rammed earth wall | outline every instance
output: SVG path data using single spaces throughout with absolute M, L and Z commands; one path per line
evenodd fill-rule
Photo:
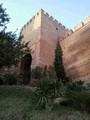
M 90 17 L 87 17 L 86 19 L 85 26 L 82 22 L 78 24 L 74 27 L 75 31 L 74 33 L 72 30 L 69 30 L 64 27 L 66 26 L 64 26 L 60 23 L 47 13 L 43 12 L 45 11 L 41 9 L 36 15 L 25 24 L 21 30 L 20 34 L 24 36 L 23 40 L 22 41 L 26 42 L 30 41 L 29 46 L 32 50 L 32 68 L 39 65 L 40 66 L 44 67 L 45 65 L 50 66 L 48 65 L 53 65 L 54 61 L 55 52 L 56 44 L 57 40 L 59 40 L 62 48 L 63 54 L 63 62 L 65 70 L 67 74 L 67 76 L 71 77 L 73 79 L 89 78 L 90 74 Z

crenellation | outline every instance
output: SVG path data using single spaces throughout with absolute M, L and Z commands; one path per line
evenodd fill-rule
M 51 15 L 50 18 L 51 20 L 55 20 L 54 19 Z
M 67 30 L 65 34 L 65 38 L 71 35 L 72 33 L 73 35 L 73 30 L 71 29 L 67 29 Z
M 90 22 L 90 16 L 87 16 L 85 20 L 85 24 L 89 22 Z
M 39 16 L 39 12 L 38 11 L 36 15 Z
M 66 28 L 63 24 L 62 27 L 66 29 Z
M 85 23 L 81 22 L 77 24 L 74 28 L 75 31 L 83 27 L 85 25 L 83 24 Z
M 55 19 L 54 21 L 57 23 L 59 22 Z
M 33 16 L 32 19 L 33 21 L 35 18 L 35 16 Z
M 45 15 L 49 17 L 49 15 L 46 11 Z
M 27 27 L 29 24 L 29 20 L 27 23 Z
M 58 25 L 61 26 L 63 25 L 59 22 Z
M 69 29 L 68 32 L 69 35 L 73 34 L 73 30 L 71 29 Z
M 26 23 L 23 28 L 25 29 L 26 27 Z
M 22 30 L 26 29 L 27 25 L 28 27 L 30 23 L 31 25 L 32 23 L 38 16 L 42 14 L 43 15 L 44 15 L 50 19 L 54 22 L 59 26 L 61 27 L 61 26 L 66 29 L 65 26 L 64 26 L 51 16 L 49 16 L 49 14 L 42 9 L 40 9 L 39 12 L 37 12 L 35 16 L 34 16 L 22 27 L 21 31 L 24 31 Z
M 32 19 L 30 19 L 29 21 L 31 24 L 32 20 Z
M 45 12 L 41 7 L 40 11 L 44 13 Z

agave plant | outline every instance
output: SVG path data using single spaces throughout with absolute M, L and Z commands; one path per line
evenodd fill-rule
M 35 101 L 38 103 L 36 104 L 42 107 L 45 107 L 48 103 L 52 102 L 55 98 L 63 95 L 62 88 L 61 90 L 61 85 L 59 84 L 57 84 L 57 79 L 53 78 L 43 78 L 39 81 L 37 89 L 35 93 Z

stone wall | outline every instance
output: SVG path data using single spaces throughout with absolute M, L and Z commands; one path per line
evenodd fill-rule
M 38 64 L 39 62 L 40 48 L 40 42 L 41 28 L 41 9 L 38 13 L 37 11 L 37 14 L 30 19 L 22 28 L 20 34 L 24 36 L 22 40 L 22 42 L 26 42 L 25 43 L 29 41 L 30 41 L 29 46 L 32 51 L 31 53 L 32 57 L 32 68 Z
M 86 78 L 90 76 L 90 22 L 88 22 L 88 23 L 84 25 L 85 24 L 78 24 L 78 27 L 75 27 L 75 29 L 76 31 L 72 34 L 68 36 L 68 37 L 61 41 L 60 39 L 60 43 L 63 51 L 63 61 L 64 65 L 67 75 L 74 79 L 77 79 Z
M 66 31 L 66 30 L 65 26 L 64 26 L 56 20 L 54 20 L 52 16 L 49 16 L 49 14 L 44 12 L 45 11 L 41 9 L 39 12 L 22 27 L 20 34 L 24 36 L 24 39 L 23 37 L 22 42 L 24 41 L 25 43 L 29 41 L 30 41 L 29 46 L 32 50 L 32 68 L 34 68 L 34 67 L 39 65 L 42 66 L 48 65 L 52 65 L 52 64 L 54 60 L 54 52 L 56 45 L 56 41 L 57 41 L 59 36 L 63 36 Z
M 64 36 L 64 35 L 66 31 L 65 25 L 64 27 L 61 23 L 60 23 L 47 13 L 45 13 L 42 9 L 41 22 L 41 32 L 40 47 L 40 62 L 41 66 L 46 66 L 44 65 L 50 66 L 48 65 L 53 65 L 54 61 L 54 57 L 55 55 L 54 56 L 56 45 L 56 41 L 57 43 L 58 38 Z
M 21 30 L 20 34 L 23 35 L 24 35 L 24 37 L 22 41 L 26 42 L 30 41 L 29 46 L 32 50 L 32 68 L 39 65 L 43 67 L 43 66 L 48 65 L 46 66 L 53 65 L 55 53 L 56 43 L 59 37 L 60 42 L 63 52 L 63 62 L 67 75 L 73 79 L 78 79 L 90 77 L 90 19 L 89 15 L 86 19 L 85 24 L 82 22 L 78 24 L 74 27 L 75 31 L 74 33 L 72 30 L 69 30 L 65 28 L 65 27 L 51 16 L 48 15 L 50 14 L 43 12 L 45 11 L 41 9 L 36 15 L 25 24 Z

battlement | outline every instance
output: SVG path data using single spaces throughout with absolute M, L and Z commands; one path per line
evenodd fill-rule
M 77 24 L 74 28 L 75 31 L 83 27 L 85 25 L 83 24 L 85 23 L 81 22 Z
M 25 29 L 28 27 L 26 26 L 28 26 L 40 15 L 44 15 L 45 16 L 57 24 L 57 25 L 62 27 L 66 29 L 66 27 L 60 23 L 46 12 L 42 9 L 40 9 L 28 22 L 21 28 L 21 32 L 20 33 Z
M 62 27 L 66 29 L 67 28 L 55 19 L 42 9 L 39 11 L 44 15 L 50 19 L 54 22 L 58 24 L 57 25 Z
M 79 30 L 84 27 L 84 26 L 90 22 L 90 16 L 87 16 L 85 20 L 85 23 L 81 22 L 75 25 L 74 30 L 74 32 L 72 29 L 68 30 L 70 29 L 66 29 L 66 27 L 59 22 L 55 19 L 42 9 L 40 9 L 27 23 L 23 26 L 20 33 L 22 33 L 22 31 L 26 29 L 29 25 L 33 23 L 35 20 L 36 19 L 39 17 L 44 16 L 48 19 L 52 21 L 51 22 L 53 21 L 56 25 L 61 27 L 67 30 L 66 31 L 66 32 L 64 36 L 64 38 L 65 38 L 71 35 L 75 32 Z
M 71 35 L 82 28 L 87 24 L 90 22 L 90 16 L 87 16 L 85 20 L 85 23 L 81 22 L 75 25 L 74 30 L 74 32 L 71 28 L 70 31 L 68 28 L 64 36 L 64 39 Z M 61 38 L 60 37 L 60 39 L 61 39 Z
M 90 22 L 90 16 L 87 16 L 85 22 L 85 24 L 89 22 Z
M 21 33 L 25 28 L 26 30 L 26 27 L 30 25 L 41 13 L 41 11 L 37 12 L 25 25 L 21 28 Z
M 81 22 L 77 24 L 74 28 L 75 32 L 76 31 L 83 27 L 88 23 L 90 22 L 90 16 L 87 16 L 85 20 L 85 23 Z

